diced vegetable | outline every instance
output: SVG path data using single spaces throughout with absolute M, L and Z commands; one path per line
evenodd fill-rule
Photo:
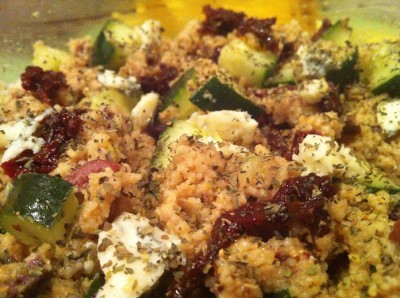
M 288 84 L 290 85 L 295 84 L 295 80 L 294 71 L 293 67 L 290 62 L 286 62 L 288 63 L 283 64 L 274 75 L 267 80 L 267 86 L 272 87 L 277 86 L 281 84 Z
M 351 50 L 347 49 L 345 54 L 347 57 L 343 60 L 341 64 L 341 68 L 328 71 L 326 78 L 327 80 L 332 82 L 337 85 L 338 85 L 341 90 L 347 85 L 352 83 L 358 80 L 359 76 L 359 71 L 355 68 L 358 60 L 358 47 Z
M 274 293 L 267 293 L 263 295 L 263 298 L 291 298 L 291 296 L 289 290 L 284 290 Z
M 202 115 L 195 113 L 188 120 L 177 120 L 163 132 L 158 141 L 156 150 L 153 159 L 153 166 L 157 169 L 162 169 L 168 166 L 173 155 L 171 144 L 177 141 L 182 135 L 186 135 L 190 137 L 194 137 L 199 141 L 207 144 L 211 144 L 220 152 L 225 156 L 231 156 L 233 153 L 239 155 L 248 152 L 246 148 L 232 144 L 237 141 L 245 145 L 251 144 L 254 140 L 255 133 L 258 123 L 247 113 L 228 110 L 221 110 Z
M 375 94 L 388 93 L 393 96 L 400 96 L 400 42 L 390 42 L 386 41 L 381 43 L 376 50 L 373 51 L 369 69 L 369 82 L 371 90 Z
M 94 65 L 102 65 L 107 69 L 118 70 L 126 61 L 128 55 L 138 49 L 147 47 L 152 44 L 160 41 L 161 27 L 160 22 L 152 20 L 145 21 L 141 26 L 131 27 L 123 22 L 116 20 L 109 20 L 104 26 L 97 38 L 94 46 L 94 50 L 92 60 Z
M 85 298 L 91 298 L 95 297 L 100 288 L 104 285 L 105 281 L 105 278 L 103 273 L 96 273 L 85 295 Z
M 130 115 L 132 109 L 137 103 L 139 99 L 135 96 L 129 96 L 115 89 L 106 89 L 101 91 L 94 93 L 89 97 L 82 99 L 79 103 L 79 105 L 87 107 L 93 109 L 99 109 L 105 105 L 114 105 L 118 107 L 121 111 L 127 115 Z
M 226 70 L 229 74 L 238 79 L 241 79 L 245 85 L 261 87 L 266 79 L 271 75 L 278 61 L 278 55 L 268 50 L 263 51 L 259 51 L 252 48 L 239 38 L 235 38 L 222 48 L 220 54 L 218 61 L 218 65 Z
M 109 20 L 104 26 L 96 40 L 94 47 L 93 58 L 93 65 L 102 65 L 107 69 L 117 70 L 124 64 L 130 51 L 140 47 L 140 38 L 135 28 L 130 27 L 121 21 L 113 20 Z
M 199 128 L 189 121 L 178 120 L 173 123 L 173 125 L 165 130 L 161 135 L 157 143 L 157 146 L 153 158 L 152 163 L 155 168 L 160 169 L 166 168 L 169 164 L 172 155 L 170 145 L 178 140 L 182 135 L 193 136 L 201 136 L 202 132 Z
M 75 196 L 74 186 L 68 182 L 56 176 L 52 176 L 44 174 L 30 173 L 18 177 L 13 181 L 7 197 L 6 202 L 0 216 L 0 226 L 6 231 L 12 234 L 28 245 L 35 245 L 41 242 L 55 243 L 65 238 L 67 231 L 68 225 L 72 224 L 78 207 L 78 202 Z
M 247 111 L 253 118 L 258 120 L 263 114 L 263 110 L 248 99 L 245 98 L 236 91 L 231 87 L 221 82 L 217 77 L 213 77 L 199 90 L 189 100 L 201 109 L 205 111 L 234 110 Z
M 175 117 L 174 118 L 179 120 L 186 119 L 194 112 L 199 110 L 197 106 L 196 106 L 190 101 L 191 93 L 189 90 L 187 85 L 189 81 L 194 79 L 196 74 L 193 68 L 185 72 L 173 85 L 170 90 L 167 94 L 165 98 L 165 102 L 161 110 L 162 111 L 169 109 L 176 109 L 178 112 L 174 113 Z
M 348 27 L 348 21 L 347 19 L 345 20 L 340 20 L 338 21 L 327 29 L 323 34 L 321 38 L 325 40 L 329 40 L 333 42 L 334 45 L 339 46 L 344 46 L 347 42 L 351 41 L 351 28 Z
M 321 38 L 324 40 L 331 41 L 337 48 L 337 52 L 342 52 L 340 61 L 341 67 L 337 69 L 333 69 L 328 71 L 326 75 L 327 80 L 339 85 L 340 88 L 343 88 L 346 84 L 350 84 L 358 79 L 358 71 L 355 67 L 358 60 L 358 48 L 351 46 L 351 28 L 348 27 L 348 20 L 339 20 L 329 28 L 325 31 Z
M 50 47 L 46 45 L 41 41 L 36 41 L 33 46 L 33 62 L 32 60 L 33 65 L 38 66 L 45 70 L 59 71 L 61 65 L 66 63 L 72 58 L 70 54 L 64 51 L 54 48 Z

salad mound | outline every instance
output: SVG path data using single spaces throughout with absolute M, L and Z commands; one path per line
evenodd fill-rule
M 160 21 L 150 19 L 135 27 L 114 19 L 106 22 L 97 37 L 71 40 L 69 53 L 37 41 L 32 62 L 16 83 L 0 86 L 0 297 L 350 297 L 396 297 L 400 291 L 400 167 L 400 71 L 400 40 L 361 44 L 353 42 L 348 20 L 324 21 L 314 34 L 303 31 L 298 23 L 276 24 L 276 18 L 258 19 L 239 12 L 206 6 L 203 21 L 192 20 L 175 38 L 165 38 Z

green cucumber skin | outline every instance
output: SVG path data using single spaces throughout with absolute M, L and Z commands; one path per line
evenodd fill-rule
M 346 85 L 351 84 L 359 80 L 359 71 L 355 68 L 358 61 L 359 52 L 358 51 L 358 47 L 354 47 L 354 51 L 342 64 L 342 68 L 333 70 L 327 72 L 326 79 L 332 82 L 336 85 L 338 85 L 340 90 L 342 91 Z M 335 45 L 339 47 L 351 47 L 349 43 L 351 38 L 351 29 L 347 25 L 347 20 L 339 20 L 328 29 L 324 33 L 321 38 L 324 40 L 331 41 Z
M 295 85 L 296 83 L 294 75 L 292 66 L 290 65 L 285 64 L 279 69 L 278 69 L 277 73 L 270 78 L 266 83 L 267 88 L 268 87 L 276 87 L 282 84 L 283 85 Z
M 329 71 L 326 75 L 326 80 L 333 82 L 336 86 L 337 84 L 342 92 L 346 85 L 351 84 L 359 80 L 359 72 L 356 68 L 357 63 L 359 54 L 358 53 L 358 48 L 356 47 L 354 52 L 349 59 L 343 62 L 341 69 L 333 70 Z
M 263 110 L 249 100 L 245 98 L 239 94 L 233 89 L 229 86 L 225 84 L 221 83 L 217 77 L 213 77 L 199 90 L 191 97 L 190 101 L 201 109 L 205 111 L 235 110 L 247 111 L 254 119 L 258 119 L 264 113 Z
M 383 93 L 387 93 L 391 96 L 393 97 L 396 96 L 400 96 L 400 74 L 393 77 L 389 80 L 384 83 L 373 89 L 372 90 L 373 94 L 378 95 Z
M 173 85 L 165 97 L 165 102 L 161 109 L 161 110 L 165 110 L 168 106 L 175 104 L 178 97 L 180 97 L 185 90 L 186 90 L 186 86 L 188 81 L 194 78 L 196 73 L 194 68 L 191 68 L 184 73 Z
M 107 69 L 113 68 L 112 67 L 111 63 L 116 51 L 115 50 L 114 46 L 109 42 L 107 40 L 104 31 L 104 27 L 102 31 L 96 40 L 94 47 L 94 50 L 92 60 L 94 65 L 102 65 Z
M 170 162 L 171 155 L 169 151 L 169 145 L 179 139 L 181 135 L 185 134 L 188 136 L 198 136 L 201 134 L 201 130 L 191 124 L 182 120 L 175 120 L 171 126 L 165 129 L 160 136 L 152 159 L 152 166 L 156 169 L 163 169 L 167 167 Z
M 321 38 L 325 40 L 329 40 L 333 42 L 334 44 L 338 46 L 342 46 L 346 45 L 346 41 L 350 41 L 351 35 L 351 30 L 347 25 L 347 21 L 349 20 L 339 20 L 325 31 Z
M 28 173 L 20 176 L 14 180 L 13 187 L 10 192 L 4 208 L 4 213 L 9 214 L 18 214 L 26 218 L 31 218 L 36 222 L 50 229 L 57 221 L 63 206 L 63 202 L 67 199 L 69 195 L 74 188 L 74 186 L 68 182 L 56 176 L 34 173 Z M 29 189 L 27 189 L 26 185 L 29 185 Z
M 184 73 L 173 85 L 170 90 L 167 94 L 165 98 L 165 102 L 160 110 L 163 111 L 170 107 L 176 107 L 179 113 L 175 116 L 174 120 L 181 120 L 189 118 L 194 112 L 198 111 L 198 108 L 189 100 L 192 94 L 187 85 L 189 81 L 196 79 L 196 72 L 194 68 L 191 68 Z
M 287 290 L 283 290 L 281 291 L 280 291 L 276 293 L 265 293 L 263 296 L 263 298 L 291 298 L 290 292 Z
M 381 48 L 378 51 L 372 58 L 371 66 L 372 65 L 370 77 L 371 83 L 371 88 L 372 92 L 376 95 L 386 93 L 393 97 L 400 96 L 400 43 L 383 42 L 380 45 Z M 382 54 L 381 49 L 383 52 Z
M 96 273 L 84 297 L 85 298 L 91 298 L 95 297 L 95 296 L 99 290 L 105 283 L 105 277 L 103 273 L 101 271 L 100 273 Z

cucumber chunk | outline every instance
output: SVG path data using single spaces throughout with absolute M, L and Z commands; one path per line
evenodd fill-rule
M 390 42 L 386 41 L 381 43 L 377 49 L 373 51 L 372 58 L 370 63 L 369 76 L 369 81 L 371 90 L 375 94 L 387 93 L 393 96 L 400 96 L 400 42 Z
M 321 39 L 332 42 L 334 46 L 336 46 L 338 51 L 342 52 L 342 57 L 340 63 L 341 67 L 337 69 L 333 69 L 327 72 L 326 77 L 327 80 L 330 81 L 339 86 L 340 89 L 343 89 L 345 85 L 350 84 L 358 80 L 359 74 L 356 66 L 358 59 L 358 48 L 351 46 L 350 42 L 351 40 L 351 28 L 348 27 L 348 20 L 339 20 L 324 32 Z
M 139 98 L 132 96 L 128 96 L 121 92 L 115 89 L 109 89 L 103 90 L 92 94 L 92 95 L 83 99 L 79 103 L 79 105 L 82 106 L 97 110 L 98 109 L 105 105 L 113 105 L 118 107 L 124 114 L 129 115 L 136 104 L 139 100 Z
M 173 85 L 167 94 L 165 98 L 165 102 L 161 110 L 162 111 L 169 109 L 174 109 L 174 119 L 180 119 L 178 120 L 186 119 L 191 116 L 191 114 L 199 110 L 197 106 L 196 106 L 190 101 L 191 93 L 187 86 L 188 82 L 194 79 L 196 75 L 195 71 L 192 67 L 182 75 Z
M 92 59 L 94 65 L 102 65 L 107 69 L 117 70 L 124 64 L 129 53 L 140 46 L 140 37 L 135 29 L 118 20 L 111 20 L 106 23 L 95 41 L 94 50 Z
M 288 62 L 282 65 L 274 75 L 267 80 L 267 86 L 270 87 L 274 87 L 283 84 L 291 85 L 295 84 L 295 79 L 294 70 L 292 64 Z
M 6 231 L 18 238 L 27 245 L 36 245 L 42 242 L 54 243 L 65 238 L 68 225 L 72 225 L 78 206 L 78 201 L 75 195 L 74 186 L 68 182 L 56 176 L 34 173 L 28 173 L 20 176 L 14 180 L 8 193 L 6 202 L 0 216 L 0 226 Z
M 36 41 L 33 46 L 33 62 L 32 60 L 33 65 L 38 66 L 45 70 L 59 71 L 61 65 L 66 63 L 72 58 L 71 55 L 64 51 L 54 48 L 50 47 L 46 45 L 41 41 Z
M 105 281 L 105 277 L 103 273 L 101 272 L 97 273 L 96 273 L 84 297 L 85 298 L 90 298 L 95 297 L 95 296 L 101 287 L 104 285 Z
M 272 73 L 278 61 L 278 55 L 270 51 L 258 51 L 248 46 L 245 42 L 238 38 L 235 38 L 222 48 L 220 54 L 218 61 L 218 65 L 226 70 L 234 78 L 242 80 L 245 85 L 257 87 L 262 87 L 264 82 Z
M 190 101 L 201 109 L 205 111 L 235 110 L 247 111 L 251 115 L 253 119 L 260 119 L 258 118 L 264 114 L 263 110 L 248 99 L 245 98 L 234 90 L 233 88 L 227 85 L 222 83 L 217 77 L 213 77 L 199 90 L 190 98 Z
M 172 156 L 170 145 L 175 142 L 183 135 L 198 137 L 202 137 L 202 131 L 195 125 L 188 121 L 178 120 L 173 123 L 172 126 L 167 128 L 161 135 L 157 143 L 157 145 L 152 161 L 152 166 L 158 169 L 162 169 L 166 168 L 169 164 Z
M 334 45 L 338 46 L 342 46 L 346 45 L 347 42 L 351 41 L 351 34 L 352 34 L 351 30 L 348 26 L 348 20 L 339 20 L 334 24 L 327 29 L 323 34 L 321 38 L 324 40 L 328 40 L 332 41 Z

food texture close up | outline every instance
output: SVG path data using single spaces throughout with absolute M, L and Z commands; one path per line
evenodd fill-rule
M 71 39 L 68 52 L 39 41 L 35 42 L 32 62 L 13 84 L 0 84 L 0 297 L 119 297 L 221 297 L 305 297 L 400 297 L 400 39 L 369 43 L 353 40 L 349 20 L 344 18 L 337 21 L 323 20 L 316 32 L 305 31 L 297 21 L 281 23 L 275 18 L 259 18 L 240 12 L 207 5 L 203 9 L 204 19 L 191 21 L 174 37 L 166 36 L 161 21 L 150 19 L 134 26 L 117 19 L 107 21 L 96 38 Z

